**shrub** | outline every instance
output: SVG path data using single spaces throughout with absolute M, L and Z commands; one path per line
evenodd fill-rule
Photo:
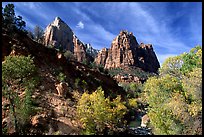
M 75 81 L 74 85 L 75 85 L 76 88 L 79 88 L 80 78 L 76 78 Z
M 136 98 L 130 98 L 132 99 L 128 99 L 128 106 L 132 108 L 137 108 L 138 107 L 137 100 Z
M 65 82 L 66 78 L 66 75 L 63 73 L 61 71 L 57 77 L 57 79 L 61 82 Z
M 84 80 L 82 80 L 82 87 L 84 90 L 84 92 L 87 88 L 87 82 Z
M 72 52 L 67 50 L 66 50 L 64 54 L 65 58 L 69 61 L 72 60 L 76 60 Z
M 104 134 L 105 130 L 108 128 L 109 132 L 117 130 L 117 127 L 124 123 L 122 123 L 123 116 L 126 114 L 127 109 L 124 104 L 124 102 L 121 102 L 121 97 L 119 96 L 112 101 L 108 100 L 110 99 L 104 97 L 104 92 L 100 86 L 96 91 L 91 94 L 86 93 L 86 92 L 83 94 L 78 102 L 77 107 L 77 113 L 79 118 L 83 125 L 84 130 L 83 134 Z
M 141 92 L 143 89 L 143 84 L 141 82 L 137 83 L 133 82 L 131 83 L 120 83 L 121 87 L 128 93 L 128 98 L 130 98 L 133 97 L 131 98 L 139 97 L 141 93 Z

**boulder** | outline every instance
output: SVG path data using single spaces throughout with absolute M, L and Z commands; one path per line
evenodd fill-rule
M 32 126 L 37 127 L 41 126 L 46 125 L 46 115 L 44 114 L 38 114 L 36 115 L 31 118 L 31 122 Z
M 69 89 L 67 84 L 63 82 L 58 83 L 60 84 L 55 84 L 56 88 L 57 91 L 59 96 L 66 97 L 67 92 L 68 94 Z
M 142 115 L 141 127 L 146 127 L 148 122 L 150 121 L 150 120 L 147 114 L 146 113 L 143 117 Z

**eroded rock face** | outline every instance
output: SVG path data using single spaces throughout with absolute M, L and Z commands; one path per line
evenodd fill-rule
M 108 54 L 108 49 L 107 48 L 103 48 L 103 49 L 99 51 L 94 61 L 95 61 L 96 64 L 100 64 L 104 66 L 105 66 L 106 61 Z
M 71 51 L 74 55 L 77 61 L 82 62 L 86 60 L 89 61 L 89 60 L 93 60 L 92 58 L 94 57 L 97 51 L 90 46 L 90 44 L 86 44 L 80 41 L 67 24 L 58 17 L 56 17 L 54 21 L 46 27 L 44 34 L 44 42 L 45 46 L 48 46 L 60 49 L 67 50 Z
M 153 48 L 152 44 L 147 44 L 141 43 L 139 47 L 138 46 L 137 55 L 137 63 L 136 65 L 143 69 L 143 70 L 151 72 L 157 72 L 159 67 L 160 67 L 160 65 L 156 55 L 153 49 Z
M 98 53 L 96 60 L 95 58 L 95 63 L 104 65 L 106 69 L 116 68 L 125 67 L 135 66 L 141 68 L 146 71 L 153 72 L 157 72 L 157 71 L 160 66 L 158 60 L 151 44 L 144 44 L 142 43 L 139 45 L 135 37 L 132 32 L 122 31 L 121 31 L 118 36 L 114 39 L 111 45 L 111 47 L 108 51 L 107 57 L 106 55 L 106 51 L 102 51 Z
M 128 33 L 127 31 L 121 31 L 119 35 L 114 39 L 111 45 L 111 47 L 109 51 L 108 52 L 108 56 L 105 64 L 105 68 L 109 69 L 110 68 L 117 68 L 123 66 L 130 66 L 135 64 L 134 56 L 136 52 L 136 49 L 139 45 L 136 40 L 132 33 Z
M 86 51 L 84 44 L 85 43 L 83 43 L 75 36 L 73 37 L 74 49 L 74 55 L 77 60 L 77 61 L 82 62 L 87 58 Z
M 56 17 L 54 21 L 46 27 L 44 34 L 44 44 L 47 46 L 51 46 L 57 48 L 59 48 L 61 45 L 63 49 L 70 50 L 72 52 L 74 51 L 73 34 L 73 33 L 70 27 L 63 21 L 58 17 Z

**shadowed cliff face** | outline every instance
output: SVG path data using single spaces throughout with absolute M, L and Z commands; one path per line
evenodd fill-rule
M 135 37 L 132 32 L 128 33 L 127 31 L 121 31 L 119 34 L 112 42 L 110 49 L 103 49 L 100 51 L 95 59 L 95 63 L 103 65 L 106 69 L 117 68 L 121 67 L 134 66 L 141 68 L 146 71 L 153 72 L 157 72 L 157 71 L 160 66 L 158 60 L 151 44 L 144 44 L 142 43 L 139 45 Z

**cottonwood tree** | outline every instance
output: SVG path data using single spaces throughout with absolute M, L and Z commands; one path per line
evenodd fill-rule
M 148 115 L 150 118 L 150 123 L 153 128 L 154 134 L 168 134 L 166 135 L 173 134 L 202 134 L 202 88 L 202 50 L 201 46 L 197 46 L 191 49 L 189 53 L 184 53 L 175 57 L 168 58 L 162 65 L 159 77 L 152 77 L 147 80 L 144 86 L 145 99 L 149 105 L 148 111 Z

